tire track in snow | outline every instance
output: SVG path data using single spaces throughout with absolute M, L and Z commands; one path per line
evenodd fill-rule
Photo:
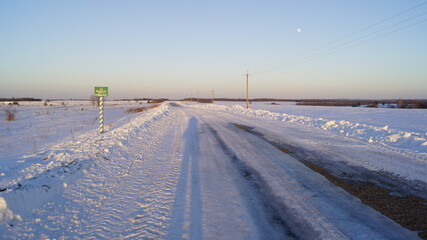
M 296 235 L 292 231 L 285 218 L 279 214 L 280 211 L 278 207 L 277 199 L 271 196 L 270 191 L 265 189 L 269 186 L 263 182 L 263 180 L 256 170 L 245 164 L 245 162 L 239 159 L 236 155 L 227 145 L 210 125 L 208 125 L 208 128 L 218 143 L 224 153 L 229 156 L 229 159 L 239 175 L 239 179 L 237 184 L 242 185 L 242 189 L 240 193 L 245 200 L 246 198 L 249 208 L 249 212 L 256 221 L 258 231 L 261 236 L 268 235 L 270 239 L 296 239 Z
M 266 185 L 259 183 L 262 181 L 257 173 L 238 158 L 222 139 L 206 117 L 192 111 L 192 116 L 198 116 L 202 125 L 200 136 L 202 140 L 200 161 L 203 168 L 200 173 L 204 175 L 201 183 L 203 194 L 209 197 L 204 197 L 203 212 L 207 223 L 203 228 L 209 239 L 295 239 L 295 235 L 290 229 L 285 220 L 279 215 L 273 199 L 265 195 L 266 191 L 262 187 Z M 224 219 L 224 223 L 218 223 L 219 219 Z M 236 215 L 228 215 L 232 213 Z
M 280 202 L 278 206 L 281 216 L 285 219 L 300 238 L 335 239 L 346 239 L 350 238 L 359 239 L 396 239 L 400 238 L 411 239 L 416 238 L 416 234 L 404 229 L 372 209 L 363 205 L 359 201 L 342 190 L 332 185 L 321 176 L 307 168 L 296 160 L 286 155 L 270 144 L 236 128 L 230 123 L 237 121 L 231 117 L 215 117 L 206 111 L 198 111 L 198 116 L 205 116 L 206 121 L 210 123 L 227 146 L 243 162 L 259 176 L 258 182 L 262 187 L 265 194 Z
M 288 200 L 294 204 L 298 201 L 290 198 L 284 199 L 280 195 L 276 195 L 278 185 L 287 184 L 286 182 L 290 180 L 293 185 L 294 179 L 285 178 L 281 178 L 280 168 L 274 167 L 270 168 L 272 156 L 268 155 L 270 149 L 264 143 L 260 146 L 256 146 L 259 141 L 254 141 L 242 134 L 237 132 L 235 127 L 228 120 L 224 119 L 212 118 L 210 115 L 197 113 L 202 118 L 221 148 L 227 155 L 232 167 L 236 170 L 236 184 L 240 185 L 239 190 L 240 194 L 248 206 L 247 210 L 254 222 L 254 226 L 259 237 L 268 236 L 273 239 L 290 238 L 303 239 L 322 238 L 320 233 L 313 229 L 310 224 L 303 221 L 293 216 L 297 211 L 288 206 L 284 203 Z M 264 161 L 267 166 L 263 169 L 269 169 L 273 172 L 267 173 L 280 178 L 273 181 L 259 173 L 260 168 L 251 166 L 249 163 L 258 160 L 259 164 Z M 345 235 L 341 234 L 337 228 L 331 224 L 324 222 L 323 227 L 328 236 L 335 239 L 341 238 L 346 239 Z M 320 216 L 319 212 L 314 208 L 301 206 L 300 208 L 314 216 Z M 298 189 L 288 188 L 289 195 L 293 195 L 298 196 Z M 271 225 L 276 225 L 276 229 L 272 229 Z

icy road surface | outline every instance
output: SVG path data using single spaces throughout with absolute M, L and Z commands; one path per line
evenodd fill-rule
M 363 166 L 368 164 L 362 156 L 381 160 L 386 159 L 391 163 L 406 161 L 407 156 L 374 147 L 319 129 L 302 128 L 291 124 L 270 120 L 263 120 L 212 109 L 177 103 L 169 103 L 140 114 L 109 130 L 101 136 L 94 131 L 82 135 L 77 140 L 65 142 L 30 157 L 44 160 L 22 170 L 7 183 L 2 183 L 0 195 L 0 239 L 7 239 L 418 239 L 417 234 L 404 228 L 375 210 L 363 204 L 360 200 L 334 185 L 290 155 L 283 152 L 263 138 L 235 126 L 237 125 L 251 126 L 275 138 L 292 139 L 305 147 L 326 151 L 336 157 L 338 152 L 353 164 Z M 13 169 L 15 165 L 10 164 L 8 168 Z M 382 167 L 374 164 L 373 169 Z M 27 161 L 23 155 L 21 161 Z

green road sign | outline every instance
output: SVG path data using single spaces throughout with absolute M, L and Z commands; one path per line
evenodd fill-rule
M 99 97 L 103 97 L 108 96 L 108 87 L 95 87 L 94 94 L 95 96 Z

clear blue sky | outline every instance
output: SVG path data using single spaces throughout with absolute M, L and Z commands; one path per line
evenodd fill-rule
M 191 96 L 209 97 L 213 88 L 217 97 L 245 97 L 245 80 L 243 75 L 248 69 L 250 73 L 250 97 L 301 98 L 427 98 L 427 5 L 426 1 L 404 0 L 265 0 L 165 1 L 161 0 L 115 1 L 96 0 L 66 1 L 50 0 L 38 1 L 2 0 L 0 4 L 0 97 L 83 98 L 89 98 L 94 86 L 109 86 L 110 99 L 144 97 L 157 97 L 180 98 Z

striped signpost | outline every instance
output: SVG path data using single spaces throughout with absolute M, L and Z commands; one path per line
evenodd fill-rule
M 108 96 L 108 87 L 95 87 L 94 94 L 95 96 L 100 97 L 99 107 L 100 109 L 100 127 L 99 129 L 101 135 L 104 131 L 103 116 L 103 97 Z

